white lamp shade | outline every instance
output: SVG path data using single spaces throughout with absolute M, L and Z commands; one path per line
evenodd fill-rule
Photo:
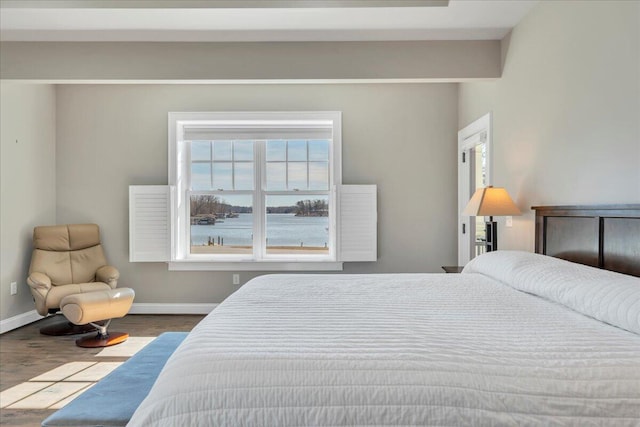
M 471 216 L 494 216 L 521 215 L 521 212 L 512 200 L 506 190 L 500 187 L 490 187 L 481 188 L 476 191 L 461 214 Z

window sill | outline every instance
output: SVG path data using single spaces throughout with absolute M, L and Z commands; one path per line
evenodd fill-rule
M 185 260 L 168 262 L 168 267 L 169 271 L 343 271 L 343 262 L 323 261 L 305 262 L 267 261 L 239 261 L 221 262 L 203 261 Z

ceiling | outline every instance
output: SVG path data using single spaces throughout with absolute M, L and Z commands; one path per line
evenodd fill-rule
M 348 0 L 267 0 L 255 1 L 233 0 L 54 0 L 1 0 L 0 5 L 0 40 L 5 41 L 283 41 L 436 40 L 501 40 L 527 13 L 536 4 L 537 0 Z

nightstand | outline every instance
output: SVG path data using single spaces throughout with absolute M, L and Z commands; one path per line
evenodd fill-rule
M 461 273 L 464 267 L 460 266 L 442 266 L 441 268 L 447 273 Z

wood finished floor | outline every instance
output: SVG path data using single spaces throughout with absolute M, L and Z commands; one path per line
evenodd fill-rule
M 44 325 L 61 320 L 61 315 L 54 318 L 47 318 L 7 333 L 0 336 L 0 391 L 3 391 L 66 363 L 76 361 L 96 361 L 95 355 L 103 349 L 77 348 L 75 341 L 79 336 L 61 336 L 57 337 L 41 335 L 38 330 Z M 148 337 L 155 336 L 168 331 L 189 331 L 205 316 L 199 315 L 129 315 L 124 318 L 113 320 L 108 330 L 127 332 L 132 336 Z M 39 426 L 43 420 L 55 411 L 46 410 L 0 409 L 0 426 Z M 101 357 L 99 361 L 110 362 L 121 362 L 128 359 L 120 357 Z

